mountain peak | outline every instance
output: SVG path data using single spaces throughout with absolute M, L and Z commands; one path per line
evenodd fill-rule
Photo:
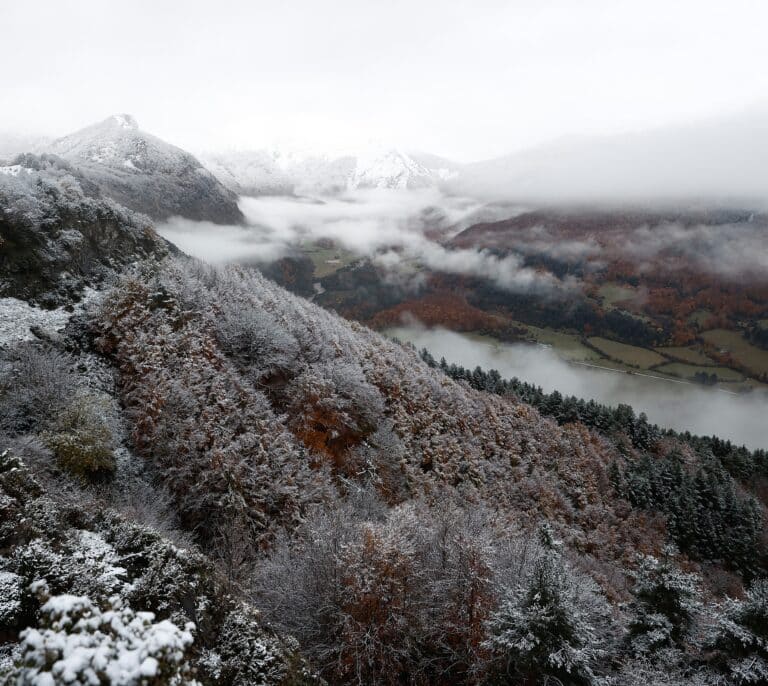
M 115 127 L 131 130 L 138 130 L 139 126 L 135 118 L 128 114 L 114 114 L 105 121 Z

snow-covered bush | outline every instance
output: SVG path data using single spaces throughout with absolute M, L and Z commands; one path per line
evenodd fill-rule
M 229 612 L 220 629 L 216 649 L 215 669 L 219 683 L 235 686 L 270 686 L 274 684 L 289 684 L 296 685 L 314 682 L 313 677 L 299 661 L 294 661 L 291 656 L 298 648 L 293 640 L 287 644 L 260 626 L 260 618 L 254 610 L 244 606 Z
M 15 623 L 22 610 L 23 588 L 23 578 L 18 575 L 11 572 L 4 571 L 0 571 L 0 631 L 12 627 Z
M 597 683 L 594 670 L 606 644 L 608 605 L 591 579 L 584 577 L 571 568 L 553 551 L 537 560 L 530 574 L 516 581 L 502 598 L 499 608 L 489 620 L 490 637 L 487 642 L 489 649 L 498 657 L 503 674 L 512 679 L 518 678 L 524 683 L 538 683 L 538 679 L 554 678 L 555 683 L 588 684 Z
M 190 623 L 182 630 L 168 620 L 155 622 L 153 613 L 135 612 L 116 596 L 101 608 L 86 596 L 60 595 L 48 598 L 42 606 L 40 627 L 25 629 L 21 635 L 21 664 L 18 671 L 17 684 L 35 686 L 52 686 L 59 684 L 94 686 L 100 684 L 114 686 L 147 686 L 163 684 L 192 685 L 198 683 L 192 678 L 188 651 L 193 642 L 194 625 Z M 39 582 L 33 590 L 45 594 L 45 585 Z
M 694 623 L 696 612 L 699 606 L 699 576 L 683 572 L 674 563 L 675 549 L 668 547 L 661 558 L 650 555 L 640 555 L 637 569 L 631 572 L 635 582 L 632 590 L 633 600 L 630 606 L 632 617 L 629 627 L 629 637 L 632 651 L 637 654 L 653 654 L 664 648 L 675 647 L 687 637 Z
M 49 347 L 35 344 L 21 344 L 2 355 L 0 362 L 0 430 L 13 434 L 37 429 L 52 418 L 56 412 L 71 395 L 77 382 L 73 371 L 74 361 L 72 356 Z
M 718 650 L 725 663 L 726 671 L 736 684 L 768 684 L 768 579 L 759 579 L 754 582 L 742 600 L 728 599 L 719 614 L 713 644 Z

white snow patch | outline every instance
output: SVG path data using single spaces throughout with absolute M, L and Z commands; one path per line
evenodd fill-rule
M 161 663 L 180 672 L 171 677 L 170 683 L 198 684 L 195 680 L 183 678 L 186 651 L 192 643 L 194 624 L 188 623 L 183 631 L 166 619 L 154 624 L 154 614 L 146 612 L 135 612 L 123 604 L 117 595 L 110 600 L 108 609 L 103 610 L 86 596 L 61 595 L 50 598 L 40 609 L 45 628 L 29 628 L 20 633 L 24 666 L 18 682 L 38 686 L 53 684 L 96 684 L 101 682 L 97 674 L 105 674 L 106 682 L 117 686 L 138 686 L 158 676 Z
M 33 170 L 22 166 L 17 164 L 18 165 L 4 166 L 0 166 L 0 174 L 17 177 L 22 171 L 27 174 L 33 173 Z
M 97 297 L 98 291 L 88 288 L 84 291 L 82 300 L 75 308 L 73 312 L 66 311 L 63 307 L 52 310 L 47 310 L 35 307 L 24 301 L 12 297 L 0 298 L 0 345 L 9 345 L 20 341 L 31 340 L 35 337 L 30 331 L 30 326 L 37 326 L 47 331 L 56 332 L 64 328 L 71 317 L 82 311 L 86 304 Z

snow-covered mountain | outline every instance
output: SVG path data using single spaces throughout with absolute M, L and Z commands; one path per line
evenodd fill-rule
M 97 184 L 102 192 L 128 208 L 145 213 L 157 220 L 177 215 L 199 220 L 208 220 L 219 223 L 235 223 L 242 219 L 234 193 L 227 189 L 191 154 L 141 130 L 134 118 L 126 114 L 119 114 L 50 143 L 45 152 L 56 154 L 75 166 L 85 175 Z
M 289 147 L 274 147 L 251 151 L 238 151 L 202 154 L 201 159 L 222 184 L 237 194 L 244 195 L 307 193 L 332 194 L 360 189 L 411 189 L 435 186 L 456 174 L 456 166 L 435 156 L 425 155 L 423 162 L 418 155 L 412 155 L 394 147 L 373 146 L 363 150 L 343 150 L 332 152 L 320 152 L 296 149 Z M 434 162 L 443 163 L 438 166 L 430 166 Z

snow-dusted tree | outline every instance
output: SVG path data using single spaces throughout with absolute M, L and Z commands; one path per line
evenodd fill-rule
M 50 686 L 65 684 L 75 686 L 124 686 L 195 685 L 187 652 L 193 642 L 194 625 L 190 623 L 182 630 L 168 620 L 154 622 L 154 614 L 146 612 L 135 612 L 115 596 L 102 609 L 86 596 L 60 595 L 47 598 L 41 609 L 41 627 L 25 629 L 21 635 L 21 664 L 17 671 L 16 681 L 17 685 Z M 46 594 L 45 584 L 40 581 L 34 590 L 39 594 Z
M 215 333 L 225 353 L 236 357 L 253 368 L 257 379 L 289 368 L 295 363 L 298 352 L 298 343 L 268 312 L 254 308 L 250 303 L 234 300 L 227 300 L 218 305 L 220 310 L 217 314 Z
M 615 686 L 728 686 L 719 677 L 719 675 L 703 667 L 699 667 L 681 664 L 679 651 L 672 649 L 665 649 L 651 656 L 638 656 L 632 659 L 625 660 L 618 669 L 618 673 L 612 676 L 606 681 L 606 685 Z
M 606 641 L 608 606 L 593 581 L 580 575 L 554 552 L 550 552 L 536 561 L 529 576 L 516 582 L 502 598 L 499 608 L 490 619 L 488 645 L 499 660 L 501 672 L 509 678 L 532 684 L 554 679 L 563 684 L 592 684 L 597 682 L 594 670 L 602 653 L 601 646 Z
M 347 468 L 345 458 L 350 449 L 358 444 L 367 435 L 373 432 L 383 417 L 384 401 L 378 389 L 369 383 L 359 365 L 342 360 L 310 365 L 287 386 L 285 393 L 288 400 L 287 409 L 291 416 L 289 426 L 309 446 L 319 453 L 327 455 L 332 458 L 338 470 L 352 474 L 358 471 L 357 465 Z
M 713 642 L 724 660 L 727 671 L 734 684 L 768 685 L 768 580 L 761 579 L 754 582 L 742 600 L 728 599 L 718 618 L 715 637 Z
M 629 608 L 633 616 L 629 626 L 629 637 L 632 651 L 637 654 L 651 654 L 661 649 L 678 645 L 687 637 L 694 623 L 698 606 L 699 578 L 696 574 L 682 572 L 675 564 L 673 558 L 676 551 L 667 546 L 661 559 L 651 555 L 639 556 L 637 569 L 632 572 L 634 579 L 633 600 Z

